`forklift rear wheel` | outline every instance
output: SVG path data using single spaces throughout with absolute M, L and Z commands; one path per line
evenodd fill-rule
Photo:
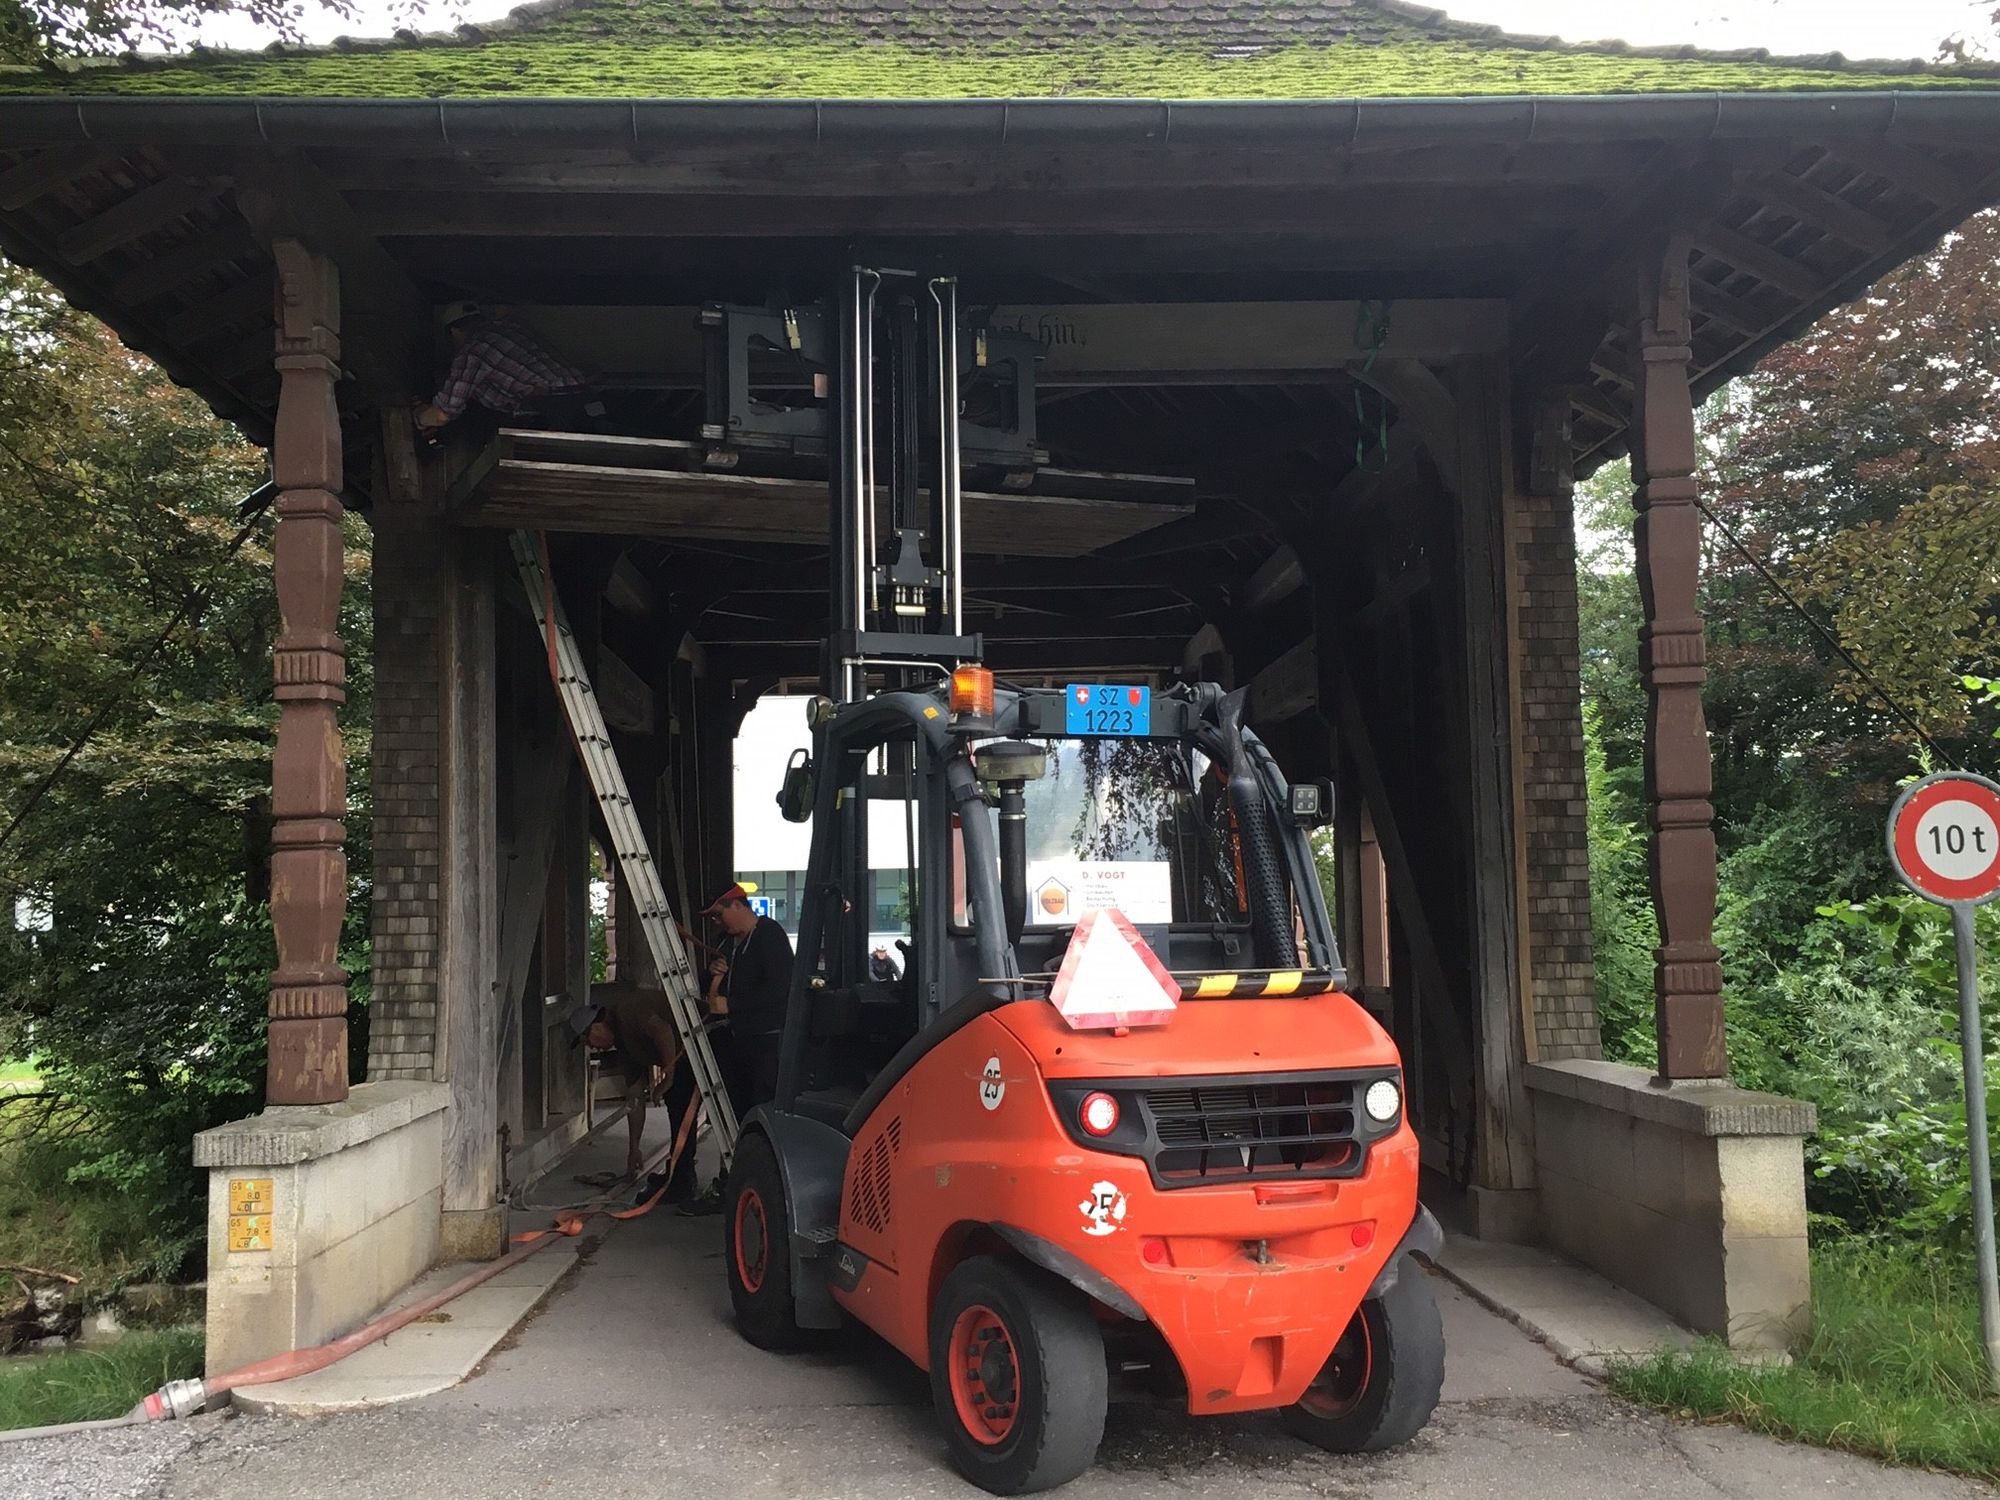
M 1301 1401 L 1283 1410 L 1283 1421 L 1292 1435 L 1332 1453 L 1379 1452 L 1406 1442 L 1427 1424 L 1439 1400 L 1444 1366 L 1444 1340 L 1439 1312 L 1424 1272 L 1407 1260 L 1392 1287 L 1380 1297 L 1363 1303 Z
M 791 1281 L 789 1217 L 782 1178 L 772 1146 L 763 1133 L 749 1133 L 741 1138 L 729 1172 L 724 1199 L 724 1258 L 737 1325 L 745 1338 L 762 1349 L 780 1350 L 798 1347 L 804 1339 L 796 1320 Z
M 956 1267 L 945 1280 L 933 1308 L 930 1326 L 931 1377 L 935 1404 L 955 1466 L 971 1481 L 993 1494 L 1013 1495 L 1052 1488 L 1080 1475 L 1093 1461 L 1103 1433 L 1108 1397 L 1103 1335 L 1085 1297 L 1042 1273 L 993 1257 L 975 1257 Z

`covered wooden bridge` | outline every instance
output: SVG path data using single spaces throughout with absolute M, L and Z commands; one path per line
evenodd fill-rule
M 221 1361 L 338 1327 L 435 1256 L 494 1252 L 504 1187 L 576 1135 L 582 1076 L 550 1029 L 584 984 L 584 883 L 593 826 L 497 528 L 546 530 L 659 848 L 691 890 L 731 874 L 730 741 L 758 694 L 815 678 L 826 633 L 825 442 L 766 330 L 826 299 L 852 265 L 917 265 L 953 277 L 997 349 L 1021 350 L 967 466 L 968 619 L 1007 674 L 1196 673 L 1250 686 L 1252 719 L 1293 774 L 1338 781 L 1341 931 L 1351 972 L 1402 1042 L 1439 1187 L 1478 1233 L 1550 1239 L 1699 1325 L 1758 1340 L 1801 1304 L 1806 1270 L 1798 1146 L 1810 1109 L 1728 1089 L 1714 901 L 1693 411 L 1700 398 L 2000 194 L 2000 79 L 1914 65 L 1570 45 L 1507 36 L 1396 0 L 967 0 L 947 6 L 900 0 L 560 0 L 447 35 L 0 73 L 0 243 L 271 448 L 278 494 L 274 918 L 269 1113 L 202 1144 L 219 1182 L 251 1165 L 308 1206 L 363 1169 L 378 1185 L 336 1232 L 299 1219 L 290 1260 L 213 1248 L 211 1356 Z M 1571 494 L 1575 475 L 1630 451 L 1635 475 L 1656 903 L 1659 1078 L 1595 1061 Z M 439 373 L 438 305 L 467 296 L 501 306 L 595 376 L 608 410 L 602 433 L 509 431 L 424 446 L 408 416 Z M 345 649 L 333 630 L 344 509 L 374 528 L 373 952 L 367 1082 L 349 1089 L 346 985 L 333 951 L 348 887 L 338 738 Z

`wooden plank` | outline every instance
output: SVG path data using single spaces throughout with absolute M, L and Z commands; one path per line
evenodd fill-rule
M 114 249 L 158 229 L 219 198 L 228 187 L 228 179 L 208 177 L 169 177 L 153 183 L 57 236 L 57 253 L 71 265 L 85 265 Z
M 486 528 L 530 527 L 675 539 L 716 539 L 824 544 L 828 534 L 828 494 L 825 482 L 732 474 L 686 473 L 502 459 L 480 493 L 456 509 L 458 524 Z M 1064 557 L 1094 551 L 1193 514 L 1193 507 L 1017 494 L 967 493 L 964 497 L 965 548 L 970 554 Z
M 0 210 L 14 212 L 26 207 L 37 199 L 112 165 L 120 159 L 119 152 L 88 142 L 44 149 L 26 160 L 0 173 Z
M 168 319 L 163 326 L 167 336 L 178 342 L 191 342 L 227 329 L 253 318 L 266 325 L 272 322 L 275 296 L 273 276 L 260 273 L 227 290 Z
M 1504 489 L 1508 455 L 1504 445 L 1509 407 L 1505 369 L 1497 360 L 1462 367 L 1458 381 L 1462 466 L 1458 488 L 1460 645 L 1466 674 L 1466 742 L 1470 749 L 1471 880 L 1475 1004 L 1479 1005 L 1479 1185 L 1498 1190 L 1528 1189 L 1534 1182 L 1531 1118 L 1525 1083 L 1523 908 L 1517 841 L 1524 837 L 1519 821 L 1510 706 L 1519 656 L 1510 631 L 1509 559 L 1511 550 Z
M 1887 255 L 1900 239 L 1897 231 L 1888 224 L 1840 198 L 1784 171 L 1751 179 L 1743 185 L 1751 196 L 1762 200 L 1767 209 L 1784 212 L 1801 221 L 1873 256 Z
M 141 304 L 235 261 L 263 254 L 247 225 L 235 220 L 220 228 L 193 236 L 137 263 L 113 280 L 113 296 L 123 304 Z
M 1357 225 L 1401 223 L 1413 239 L 1490 218 L 1512 230 L 1562 229 L 1600 213 L 1617 189 L 1493 181 L 1452 185 L 1378 184 L 1303 193 L 1278 188 L 1231 186 L 1191 194 L 1167 187 L 1150 190 L 999 191 L 960 198 L 856 195 L 806 199 L 784 194 L 756 197 L 710 193 L 673 196 L 568 192 L 503 194 L 433 189 L 420 179 L 350 192 L 353 209 L 371 232 L 384 237 L 473 236 L 505 237 L 783 238 L 839 234 L 862 235 L 1043 232 L 1056 222 L 1079 234 L 1176 236 L 1189 233 L 1341 231 L 1351 236 Z
M 1827 290 L 1825 281 L 1808 267 L 1742 233 L 1712 222 L 1697 230 L 1694 236 L 1694 246 L 1705 255 L 1719 260 L 1741 272 L 1754 276 L 1776 290 L 1803 301 L 1817 300 Z
M 1781 323 L 1796 313 L 1796 306 L 1775 313 L 1765 312 L 1747 298 L 1734 295 L 1695 275 L 1690 277 L 1691 298 L 1696 312 L 1738 333 L 1754 337 Z
M 1883 140 L 1845 139 L 1820 143 L 1832 159 L 1882 178 L 1941 209 L 1964 203 L 1969 186 L 1949 165 L 1913 149 Z
M 1251 611 L 1267 608 L 1289 596 L 1305 583 L 1305 575 L 1302 562 L 1295 548 L 1286 542 L 1273 551 L 1251 576 L 1242 591 L 1242 607 Z
M 1366 362 L 1369 351 L 1356 340 L 1361 304 L 1355 301 L 1008 305 L 993 309 L 989 326 L 1035 339 L 1042 346 L 1035 377 L 1040 388 L 1141 383 L 1208 384 L 1291 382 L 1323 378 Z M 605 384 L 621 384 L 621 372 L 642 372 L 646 384 L 697 387 L 703 378 L 703 348 L 694 306 L 609 306 L 543 305 L 514 307 L 509 315 L 567 358 L 605 373 Z M 1503 352 L 1509 345 L 1509 308 L 1502 299 L 1413 299 L 1394 303 L 1380 358 L 1436 362 L 1469 354 Z

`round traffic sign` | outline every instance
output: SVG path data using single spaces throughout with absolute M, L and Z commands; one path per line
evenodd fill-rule
M 1888 844 L 1891 861 L 1902 880 L 1917 893 L 1942 904 L 1980 904 L 2000 895 L 2000 784 L 1963 772 L 1946 772 L 1923 779 L 1906 790 L 1896 801 L 1889 818 Z

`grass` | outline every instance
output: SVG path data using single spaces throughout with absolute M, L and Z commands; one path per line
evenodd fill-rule
M 39 1072 L 32 1059 L 20 1060 L 0 1058 L 0 1084 L 28 1082 L 35 1082 L 39 1080 Z
M 187 1246 L 163 1242 L 154 1210 L 141 1194 L 123 1192 L 109 1183 L 71 1183 L 68 1173 L 82 1154 L 77 1141 L 30 1136 L 25 1131 L 25 1112 L 38 1108 L 35 1102 L 0 1098 L 0 1264 L 23 1264 L 77 1276 L 85 1293 L 111 1289 L 129 1281 L 160 1279 L 173 1273 Z M 0 1273 L 0 1307 L 18 1301 L 12 1278 Z
M 134 1333 L 103 1349 L 70 1351 L 0 1363 L 0 1429 L 38 1426 L 119 1417 L 168 1380 L 191 1377 L 201 1372 L 203 1337 L 197 1329 L 178 1328 L 146 1333 Z
M 1969 1256 L 1950 1257 L 1913 1246 L 1881 1247 L 1848 1241 L 1822 1248 L 1813 1254 L 1813 1331 L 1795 1342 L 1791 1366 L 1745 1366 L 1717 1344 L 1613 1367 L 1609 1379 L 1621 1395 L 1692 1418 L 1731 1420 L 1761 1432 L 1873 1456 L 1892 1463 L 1952 1471 L 2000 1481 L 2000 1404 L 1986 1398 L 1977 1302 Z

